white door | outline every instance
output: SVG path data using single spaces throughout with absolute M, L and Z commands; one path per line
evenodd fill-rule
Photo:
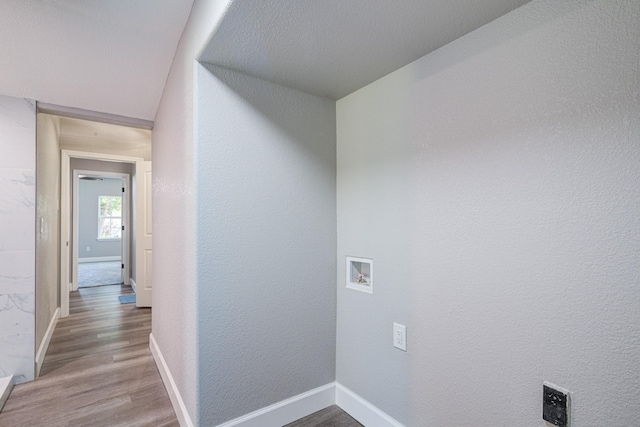
M 152 169 L 150 161 L 137 161 L 136 166 L 136 221 L 135 225 L 136 241 L 136 307 L 151 307 L 152 303 L 152 193 Z

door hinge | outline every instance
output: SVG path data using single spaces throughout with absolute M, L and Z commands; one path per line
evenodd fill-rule
M 121 227 L 122 231 L 124 231 L 125 230 L 125 226 L 124 225 Z
M 121 268 L 124 269 L 124 264 L 121 264 Z
M 125 192 L 125 188 L 123 186 L 122 190 L 123 194 Z

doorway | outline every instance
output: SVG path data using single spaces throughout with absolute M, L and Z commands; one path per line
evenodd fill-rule
M 36 146 L 37 161 L 36 172 L 37 247 L 36 254 L 36 377 L 40 370 L 58 320 L 69 316 L 69 297 L 72 290 L 78 286 L 78 275 L 74 273 L 74 248 L 80 248 L 79 244 L 74 244 L 72 231 L 74 169 L 96 173 L 115 172 L 126 173 L 129 178 L 124 186 L 133 191 L 137 183 L 135 173 L 138 163 L 143 164 L 151 160 L 151 133 L 152 123 L 141 123 L 135 120 L 113 119 L 104 113 L 95 120 L 91 112 L 75 110 L 61 114 L 38 103 Z M 128 231 L 129 243 L 121 242 L 124 247 L 120 254 L 120 283 L 136 277 L 130 273 L 135 270 L 134 233 L 133 219 L 135 202 L 128 204 L 129 214 L 122 213 L 125 221 L 129 218 L 131 227 Z M 92 254 L 98 259 L 96 234 L 89 245 Z M 107 170 L 97 165 L 125 166 L 127 170 Z M 96 165 L 71 165 L 71 161 L 95 162 Z M 94 287 L 85 290 L 99 290 L 104 288 Z M 129 264 L 122 269 L 122 263 Z M 116 217 L 111 209 L 111 217 Z
M 110 165 L 111 170 L 117 169 L 115 178 L 125 179 L 123 210 L 132 205 L 131 216 L 127 213 L 120 217 L 125 222 L 124 226 L 122 258 L 124 266 L 122 278 L 123 283 L 131 285 L 136 292 L 136 306 L 151 306 L 151 291 L 150 274 L 147 281 L 146 273 L 150 268 L 151 243 L 150 234 L 150 221 L 151 199 L 150 163 L 140 158 L 66 150 L 62 150 L 61 159 L 61 215 L 60 310 L 60 317 L 69 316 L 69 292 L 78 289 L 78 255 L 85 251 L 88 245 L 79 243 L 77 203 L 72 202 L 76 197 L 74 188 L 80 188 L 80 176 L 99 179 L 102 174 L 103 180 L 115 176 L 104 172 L 106 165 Z M 127 175 L 133 178 L 130 192 L 126 183 Z M 131 226 L 127 227 L 126 221 L 129 217 Z M 145 284 L 137 287 L 136 282 Z M 112 217 L 107 220 L 111 223 Z M 127 241 L 127 236 L 132 237 Z
M 130 285 L 130 265 L 129 260 L 131 227 L 130 207 L 131 203 L 130 180 L 130 173 L 120 173 L 78 169 L 73 168 L 73 258 L 72 289 L 119 284 Z M 105 169 L 130 169 L 130 165 L 117 163 L 101 162 Z

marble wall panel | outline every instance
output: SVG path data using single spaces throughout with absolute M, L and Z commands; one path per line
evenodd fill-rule
M 33 213 L 35 216 L 35 169 L 0 168 L 0 212 L 16 212 Z
M 5 211 L 0 211 L 0 254 L 9 251 L 27 251 L 32 250 L 33 244 L 35 227 L 34 220 L 30 215 L 25 215 L 25 211 L 13 210 L 7 210 Z
M 0 378 L 13 374 L 17 383 L 33 379 L 33 371 L 35 298 L 34 293 L 21 294 L 16 293 L 0 295 L 0 324 L 1 328 L 0 339 Z
M 17 383 L 34 379 L 35 346 L 35 232 L 36 228 L 35 209 L 36 119 L 35 102 L 28 100 L 0 96 L 0 377 L 14 375 Z
M 0 159 L 0 169 L 4 168 L 35 169 L 35 102 L 30 100 L 8 97 L 0 95 L 0 146 L 1 150 Z

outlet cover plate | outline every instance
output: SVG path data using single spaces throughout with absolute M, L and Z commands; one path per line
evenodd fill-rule
M 397 323 L 393 323 L 393 345 L 397 348 L 406 352 L 407 350 L 407 343 L 406 326 Z

